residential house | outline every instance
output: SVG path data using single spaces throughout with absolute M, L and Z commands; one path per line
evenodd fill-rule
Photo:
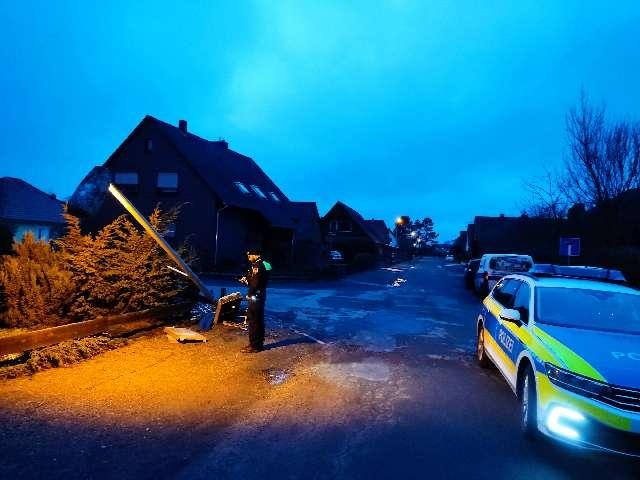
M 65 221 L 63 217 L 64 205 L 61 201 L 57 200 L 55 195 L 48 194 L 20 179 L 3 176 L 0 180 L 0 224 L 16 241 L 20 241 L 27 232 L 32 232 L 36 240 L 48 241 L 55 238 L 64 232 Z
M 528 254 L 538 261 L 554 260 L 557 256 L 559 240 L 563 230 L 563 222 L 552 219 L 532 217 L 525 215 L 517 217 L 508 217 L 504 215 L 496 217 L 476 216 L 473 223 L 468 226 L 463 243 L 468 248 L 467 257 L 476 258 L 486 253 L 517 253 Z
M 330 251 L 340 251 L 346 263 L 364 267 L 383 261 L 391 261 L 392 246 L 388 228 L 383 220 L 366 220 L 356 211 L 342 202 L 338 201 L 321 220 L 321 224 L 327 247 Z
M 148 215 L 158 204 L 163 209 L 180 206 L 180 216 L 167 235 L 169 242 L 176 246 L 186 242 L 195 249 L 200 264 L 195 267 L 202 271 L 236 271 L 246 263 L 245 250 L 254 247 L 262 248 L 277 272 L 296 270 L 312 271 L 318 268 L 315 258 L 300 253 L 297 248 L 308 249 L 310 243 L 320 250 L 318 217 L 311 205 L 292 202 L 257 164 L 252 158 L 231 150 L 225 140 L 209 141 L 188 131 L 187 122 L 181 119 L 177 127 L 150 116 L 146 116 L 107 160 L 104 164 L 112 174 L 114 182 L 141 212 Z M 82 222 L 88 230 L 95 231 L 123 213 L 122 207 L 109 196 L 96 213 Z

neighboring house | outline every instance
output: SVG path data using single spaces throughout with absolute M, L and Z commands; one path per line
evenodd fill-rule
M 20 241 L 29 230 L 37 240 L 48 241 L 61 235 L 64 231 L 65 221 L 63 217 L 64 204 L 53 195 L 48 194 L 20 179 L 3 176 L 0 180 L 0 225 L 8 229 L 14 240 Z
M 476 216 L 473 223 L 468 226 L 464 243 L 469 246 L 468 257 L 477 258 L 486 253 L 514 253 L 529 254 L 537 261 L 542 261 L 546 259 L 553 259 L 557 256 L 559 239 L 562 234 L 563 222 L 551 219 L 530 217 L 523 215 L 519 217 L 509 217 L 502 215 L 498 217 Z
M 356 211 L 339 200 L 327 213 L 322 219 L 321 223 L 328 250 L 336 250 L 340 252 L 347 263 L 356 264 L 363 266 L 381 261 L 391 261 L 391 240 L 387 227 L 383 220 L 366 220 Z
M 236 270 L 246 263 L 245 251 L 252 247 L 262 248 L 276 271 L 301 270 L 314 270 L 313 260 L 296 252 L 297 245 L 317 242 L 316 248 L 321 249 L 320 240 L 312 234 L 314 220 L 313 209 L 289 201 L 287 197 L 252 159 L 230 149 L 224 140 L 210 141 L 190 133 L 184 120 L 174 126 L 147 115 L 107 160 L 104 165 L 112 172 L 114 182 L 142 213 L 149 215 L 157 204 L 164 210 L 181 204 L 181 214 L 167 236 L 174 247 L 185 242 L 194 247 L 199 260 L 198 269 L 204 271 Z M 95 231 L 123 213 L 122 207 L 109 196 L 98 212 L 82 222 L 88 230 Z M 302 225 L 304 232 L 296 235 L 297 225 Z M 303 263 L 294 265 L 294 259 Z
M 290 208 L 292 212 L 291 217 L 295 227 L 294 234 L 292 240 L 292 253 L 293 257 L 290 263 L 294 265 L 295 269 L 307 273 L 318 273 L 326 261 L 326 253 L 320 223 L 320 219 L 316 203 L 314 202 L 290 202 Z

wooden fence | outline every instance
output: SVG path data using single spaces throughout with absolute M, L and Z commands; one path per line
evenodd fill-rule
M 153 320 L 162 319 L 188 310 L 191 304 L 187 303 L 182 303 L 176 305 L 161 307 L 118 315 L 104 316 L 91 320 L 53 327 L 27 332 L 0 338 L 0 356 L 13 353 L 19 353 L 36 348 L 53 345 L 68 340 L 76 339 L 108 331 L 110 328 L 144 320 Z

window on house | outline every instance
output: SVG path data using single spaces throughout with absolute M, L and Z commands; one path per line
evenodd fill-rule
M 164 235 L 167 238 L 174 238 L 176 234 L 176 224 L 174 223 L 172 223 L 167 226 L 167 229 Z
M 251 185 L 251 189 L 261 198 L 265 199 L 267 198 L 264 192 L 256 185 Z
M 138 173 L 134 172 L 116 172 L 114 175 L 114 182 L 116 185 L 129 186 L 137 186 L 139 182 Z
M 178 174 L 174 172 L 159 172 L 157 180 L 157 187 L 160 191 L 165 192 L 177 192 L 178 188 Z
M 49 228 L 47 227 L 39 227 L 37 230 L 37 240 L 48 241 L 49 239 Z
M 351 232 L 352 230 L 352 222 L 348 220 L 338 220 L 337 223 L 337 228 L 339 232 Z
M 241 182 L 237 181 L 238 182 L 234 182 L 235 185 L 238 190 L 244 194 L 249 194 L 250 192 L 248 188 Z
M 344 232 L 352 232 L 352 222 L 348 220 L 340 219 L 338 220 L 332 220 L 329 224 L 329 230 L 331 233 Z
M 153 141 L 151 138 L 147 138 L 145 144 L 145 151 L 148 153 L 152 151 L 153 149 Z
M 281 201 L 279 197 L 273 192 L 269 192 L 269 195 L 274 201 L 279 202 Z

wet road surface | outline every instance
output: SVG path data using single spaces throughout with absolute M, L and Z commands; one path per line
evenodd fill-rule
M 306 472 L 310 478 L 485 478 L 554 479 L 577 478 L 640 478 L 640 464 L 634 460 L 582 451 L 546 440 L 528 442 L 520 433 L 516 398 L 498 372 L 477 367 L 474 361 L 474 332 L 480 301 L 463 287 L 463 266 L 446 263 L 440 259 L 428 258 L 391 267 L 354 275 L 337 281 L 305 284 L 275 284 L 270 288 L 267 309 L 268 327 L 283 327 L 307 334 L 331 346 L 354 352 L 354 361 L 342 360 L 320 367 L 319 373 L 338 381 L 346 379 L 358 383 L 366 404 L 368 392 L 377 392 L 378 402 L 387 406 L 386 413 L 363 424 L 343 426 L 312 435 L 305 447 L 286 449 L 286 444 L 275 442 L 267 430 L 244 440 L 249 456 L 234 472 L 239 475 L 269 477 L 277 472 L 286 478 L 295 478 L 301 473 L 296 469 L 307 462 L 314 467 Z M 205 472 L 223 474 L 211 457 L 187 470 L 190 476 Z M 317 465 L 318 455 L 325 460 Z

